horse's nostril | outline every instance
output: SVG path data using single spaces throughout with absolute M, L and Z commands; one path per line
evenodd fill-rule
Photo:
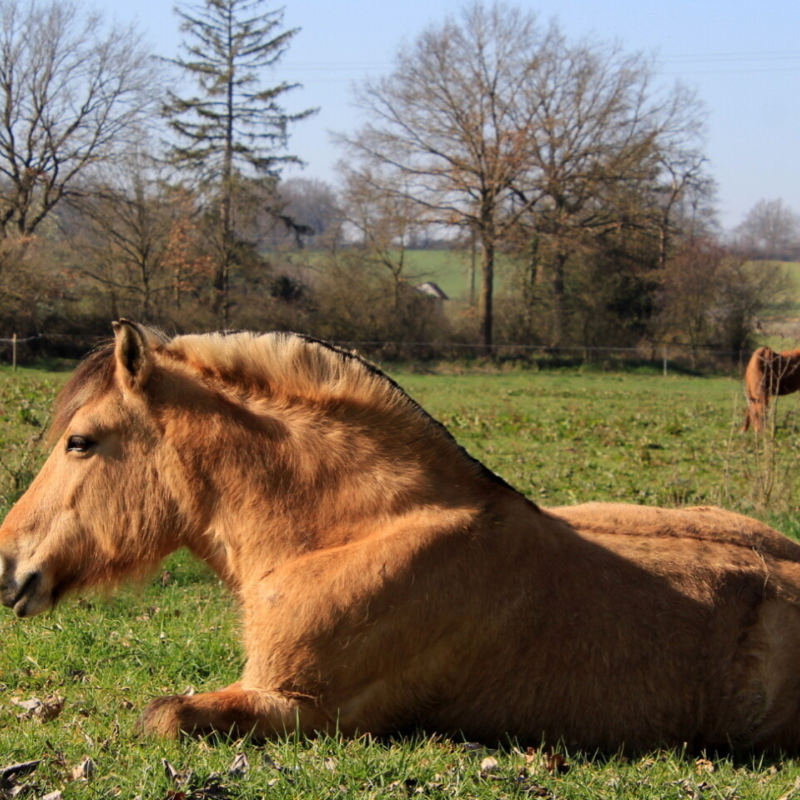
M 32 572 L 25 576 L 21 584 L 14 580 L 12 575 L 4 576 L 0 583 L 0 601 L 5 607 L 13 608 L 18 615 L 24 616 L 24 610 L 28 601 L 37 594 L 42 574 L 38 572 Z
M 34 572 L 29 574 L 19 589 L 13 602 L 12 605 L 16 605 L 19 601 L 36 588 L 39 580 L 40 573 Z

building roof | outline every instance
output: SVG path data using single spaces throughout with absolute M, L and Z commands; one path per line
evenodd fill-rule
M 415 290 L 442 300 L 448 300 L 449 298 L 445 292 L 434 282 L 430 281 L 424 282 L 414 286 Z

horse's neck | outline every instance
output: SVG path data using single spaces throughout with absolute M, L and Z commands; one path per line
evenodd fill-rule
M 471 514 L 495 496 L 498 488 L 480 474 L 480 470 L 442 431 L 428 421 L 387 419 L 384 425 L 332 418 L 324 421 L 297 416 L 283 421 L 287 434 L 271 441 L 249 440 L 227 446 L 226 467 L 205 470 L 213 481 L 213 509 L 202 548 L 192 548 L 234 586 L 242 572 L 252 573 L 255 562 L 266 571 L 303 552 L 339 546 L 423 517 L 435 525 L 438 517 L 454 513 Z

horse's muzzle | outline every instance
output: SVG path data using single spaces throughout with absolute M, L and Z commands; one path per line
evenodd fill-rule
M 19 617 L 32 616 L 40 611 L 41 601 L 40 595 L 42 586 L 42 575 L 38 572 L 32 572 L 22 576 L 18 581 L 13 566 L 4 558 L 0 575 L 0 601 L 5 606 L 13 609 L 15 614 Z

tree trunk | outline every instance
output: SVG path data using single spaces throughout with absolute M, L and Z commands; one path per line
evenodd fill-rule
M 559 253 L 554 260 L 552 276 L 552 322 L 551 347 L 559 347 L 563 340 L 564 329 L 565 271 L 567 256 L 563 253 Z
M 222 236 L 222 260 L 217 271 L 215 283 L 217 306 L 216 311 L 220 313 L 223 328 L 228 330 L 230 321 L 230 304 L 229 293 L 230 271 L 235 259 L 235 235 L 233 219 L 233 171 L 234 125 L 235 114 L 234 105 L 234 82 L 235 68 L 234 57 L 235 47 L 233 27 L 233 20 L 230 15 L 227 20 L 227 31 L 226 112 L 222 178 L 221 218 Z
M 492 235 L 483 235 L 482 240 L 482 280 L 480 296 L 480 331 L 483 353 L 491 356 L 493 344 L 493 285 L 495 244 Z

